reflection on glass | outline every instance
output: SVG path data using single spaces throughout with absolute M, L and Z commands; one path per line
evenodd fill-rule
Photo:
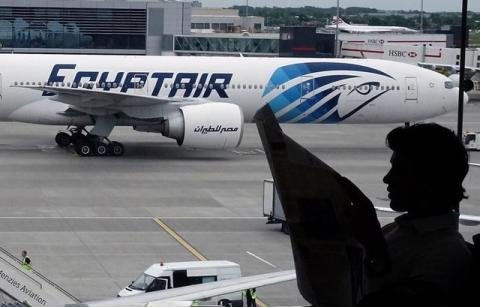
M 86 49 L 145 49 L 146 9 L 102 9 L 80 8 L 41 8 L 19 7 L 0 7 L 0 46 L 18 48 L 63 48 Z
M 145 291 L 155 278 L 152 276 L 142 273 L 129 287 L 135 290 L 141 290 Z

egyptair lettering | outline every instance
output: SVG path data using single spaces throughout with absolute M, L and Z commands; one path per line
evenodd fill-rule
M 97 88 L 101 88 L 105 91 L 109 91 L 119 88 L 120 92 L 127 93 L 131 90 L 138 90 L 144 94 L 150 93 L 151 97 L 160 95 L 170 97 L 178 96 L 195 98 L 199 97 L 208 98 L 215 92 L 220 98 L 228 98 L 227 89 L 234 75 L 230 73 L 210 73 L 184 72 L 178 73 L 168 72 L 114 71 L 76 70 L 77 64 L 55 64 L 48 79 L 48 85 L 53 86 L 59 83 L 66 84 L 72 88 L 76 88 L 85 83 L 95 84 Z M 55 93 L 44 91 L 43 96 L 51 96 Z M 168 89 L 166 83 L 170 85 Z
M 57 64 L 53 66 L 52 70 L 47 82 L 48 85 L 52 85 L 55 83 L 60 83 L 64 82 L 65 78 L 65 76 L 59 75 L 60 70 L 70 70 L 75 69 L 76 65 L 77 64 Z M 54 96 L 55 94 L 50 92 L 44 91 L 42 95 L 43 96 Z

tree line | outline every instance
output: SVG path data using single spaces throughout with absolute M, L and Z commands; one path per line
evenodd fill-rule
M 283 26 L 296 26 L 300 25 L 323 26 L 331 22 L 332 16 L 336 16 L 336 7 L 326 8 L 322 8 L 307 6 L 296 8 L 264 7 L 248 7 L 248 15 L 253 16 L 261 16 L 265 18 L 265 25 L 274 27 Z M 355 7 L 349 7 L 347 8 L 340 8 L 340 16 L 347 22 L 357 24 L 363 24 L 383 26 L 399 26 L 412 28 L 416 29 L 420 29 L 420 11 L 415 10 L 407 11 L 383 11 L 371 8 Z M 424 12 L 424 17 L 423 22 L 425 30 L 436 30 L 446 25 L 461 25 L 461 12 L 439 12 L 432 13 Z M 480 30 L 480 12 L 468 12 L 468 24 L 471 29 L 476 30 Z M 247 6 L 234 6 L 233 8 L 238 9 L 241 16 L 247 15 Z

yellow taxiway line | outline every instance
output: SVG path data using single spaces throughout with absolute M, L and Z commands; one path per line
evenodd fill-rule
M 153 218 L 154 222 L 158 224 L 161 228 L 173 238 L 181 245 L 200 261 L 204 261 L 209 260 L 198 251 L 188 242 L 183 238 L 172 228 L 164 222 L 158 217 L 154 217 L 156 218 Z M 257 306 L 263 307 L 267 307 L 269 306 L 264 303 L 257 297 L 256 302 Z
M 157 224 L 171 236 L 194 256 L 199 260 L 201 261 L 205 261 L 208 259 L 204 256 L 199 252 L 190 244 L 184 239 L 175 231 L 158 217 L 155 217 L 154 220 Z

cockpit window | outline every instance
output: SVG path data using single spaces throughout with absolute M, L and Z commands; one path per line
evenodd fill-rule
M 445 84 L 445 88 L 450 89 L 454 88 L 454 84 L 453 81 L 446 81 Z
M 142 273 L 129 287 L 135 290 L 141 290 L 145 291 L 150 284 L 152 283 L 155 278 L 155 277 Z

